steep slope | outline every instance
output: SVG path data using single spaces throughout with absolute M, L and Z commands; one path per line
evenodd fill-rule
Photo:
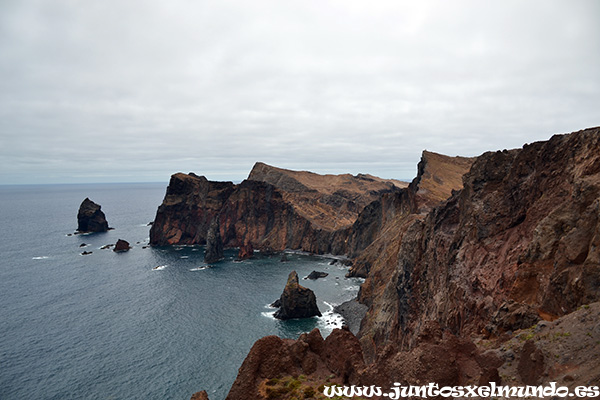
M 464 189 L 454 194 L 447 202 L 431 211 L 424 220 L 415 220 L 405 231 L 398 253 L 398 262 L 388 276 L 376 278 L 383 285 L 369 293 L 367 302 L 371 305 L 359 334 L 368 354 L 375 355 L 385 343 L 394 342 L 405 348 L 413 347 L 426 322 L 432 319 L 458 336 L 484 332 L 496 334 L 503 330 L 523 327 L 510 325 L 511 312 L 520 308 L 522 315 L 552 319 L 575 310 L 578 306 L 600 299 L 600 271 L 599 260 L 600 130 L 595 128 L 567 135 L 556 135 L 546 142 L 533 143 L 518 150 L 487 153 L 479 157 L 464 178 Z M 502 304 L 511 309 L 503 315 L 498 313 Z

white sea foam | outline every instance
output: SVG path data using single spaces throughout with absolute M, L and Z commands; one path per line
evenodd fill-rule
M 50 257 L 48 256 L 40 256 L 38 257 L 32 257 L 33 260 L 38 260 L 47 259 Z
M 160 270 L 164 270 L 167 266 L 168 265 L 163 265 L 155 267 L 151 270 L 157 271 Z
M 319 327 L 322 331 L 324 330 L 327 336 L 333 329 L 340 328 L 344 325 L 344 319 L 340 314 L 333 312 L 334 306 L 326 302 L 324 302 L 330 309 L 324 312 L 323 312 L 321 317 L 319 317 Z
M 266 312 L 261 312 L 261 315 L 268 318 L 275 320 L 277 319 L 274 316 L 275 311 L 264 311 Z
M 211 268 L 213 266 L 208 265 L 206 266 L 202 266 L 190 269 L 190 271 L 199 271 Z
M 189 256 L 181 256 L 180 259 L 185 259 L 189 258 Z

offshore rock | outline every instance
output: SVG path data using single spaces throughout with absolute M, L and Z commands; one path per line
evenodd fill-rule
M 88 198 L 86 198 L 81 204 L 77 215 L 78 225 L 77 231 L 81 233 L 98 232 L 105 232 L 110 229 L 104 213 L 101 210 L 101 206 L 95 203 Z
M 121 239 L 118 239 L 113 250 L 115 252 L 124 252 L 129 250 L 130 249 L 131 249 L 129 242 L 126 241 Z
M 216 218 L 211 224 L 207 235 L 205 252 L 204 259 L 205 263 L 211 263 L 216 262 L 223 259 L 224 255 L 223 244 L 219 230 L 219 224 Z
M 327 277 L 329 274 L 327 273 L 313 270 L 305 279 L 309 279 L 314 280 L 321 278 Z
M 197 392 L 193 394 L 190 400 L 209 400 L 208 396 L 206 391 L 202 390 L 204 391 Z
M 275 312 L 274 317 L 283 320 L 297 318 L 308 318 L 321 315 L 316 303 L 316 297 L 313 291 L 300 285 L 296 271 L 292 271 L 289 276 L 285 287 L 280 299 L 279 305 L 280 309 Z

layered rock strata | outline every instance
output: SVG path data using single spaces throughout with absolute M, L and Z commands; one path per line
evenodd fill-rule
M 78 223 L 77 231 L 81 233 L 98 232 L 105 232 L 110 229 L 104 213 L 101 210 L 101 206 L 92 201 L 87 197 L 81 204 L 79 208 L 77 217 Z

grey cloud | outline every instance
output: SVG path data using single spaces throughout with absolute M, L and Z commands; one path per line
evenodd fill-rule
M 2 2 L 0 21 L 0 183 L 39 182 L 162 180 L 177 171 L 194 171 L 216 179 L 244 179 L 255 160 L 286 167 L 327 173 L 364 172 L 410 180 L 423 149 L 455 155 L 477 155 L 487 150 L 518 147 L 524 143 L 598 124 L 600 77 L 600 29 L 595 20 L 600 8 L 596 0 L 564 1 L 451 2 L 341 1 L 311 2 L 173 1 L 85 2 L 27 0 Z

